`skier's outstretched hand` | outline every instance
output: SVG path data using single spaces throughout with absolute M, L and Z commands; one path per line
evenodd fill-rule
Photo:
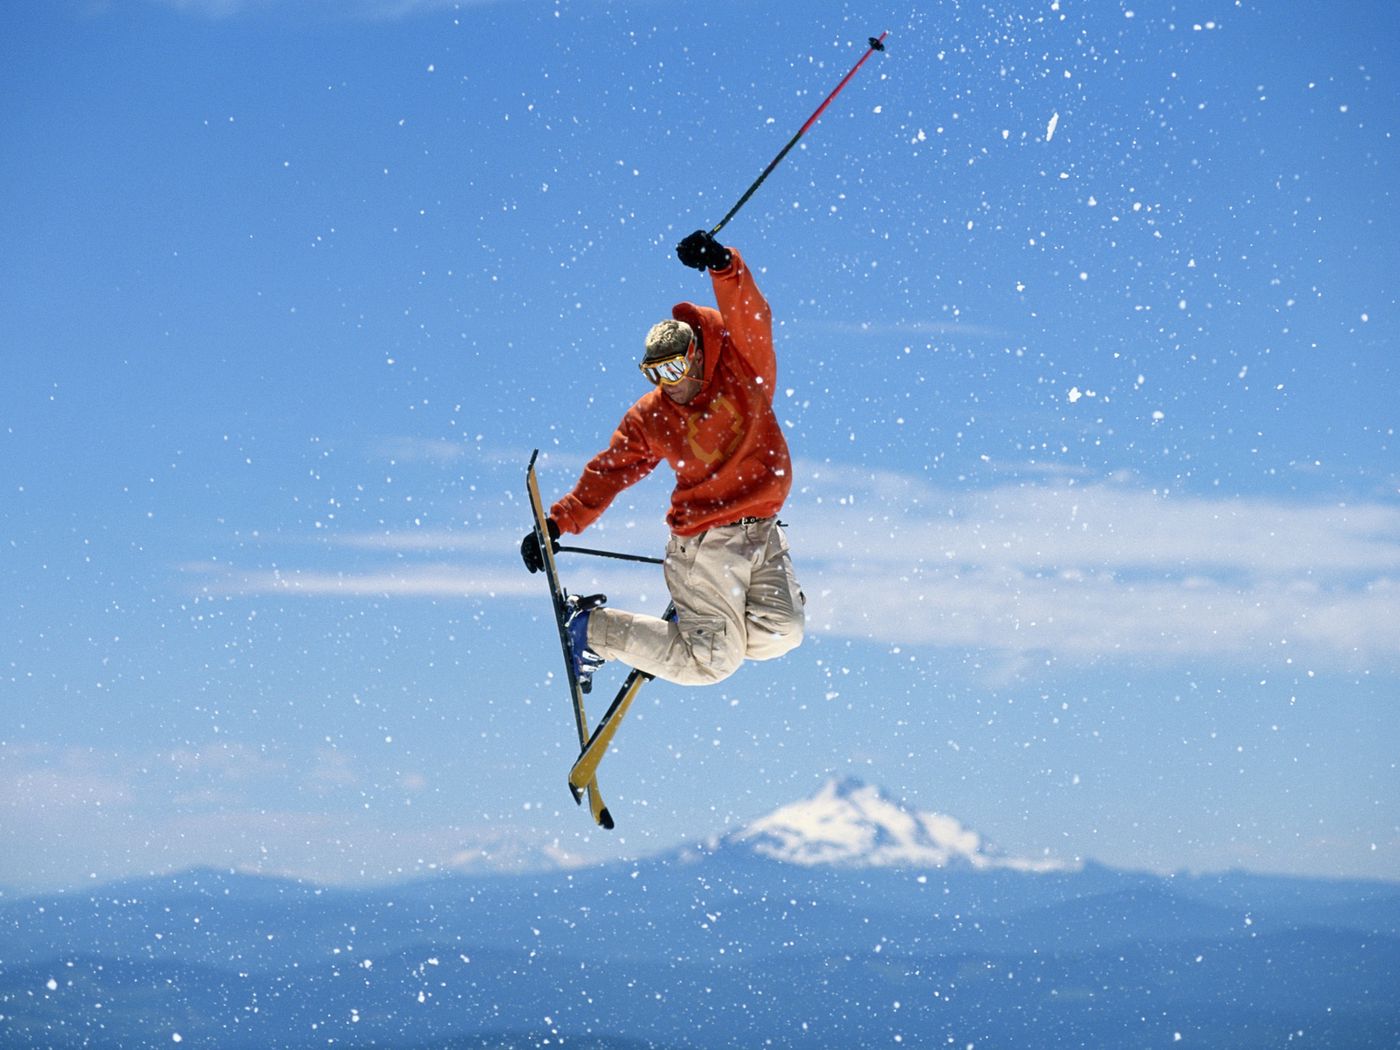
M 523 539 L 521 545 L 521 556 L 526 568 L 533 574 L 541 571 L 545 568 L 544 555 L 536 532 L 532 530 Z M 560 534 L 560 530 L 553 518 L 547 518 L 546 523 L 549 535 L 552 552 L 557 552 L 559 548 L 558 541 Z
M 686 266 L 697 269 L 724 270 L 730 265 L 731 252 L 719 243 L 713 235 L 705 230 L 697 230 L 685 238 L 677 245 L 676 250 L 679 259 Z

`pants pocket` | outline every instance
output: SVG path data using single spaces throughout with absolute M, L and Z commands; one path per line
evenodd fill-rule
M 690 586 L 700 546 L 706 533 L 684 537 L 672 535 L 666 547 L 664 565 L 664 574 L 674 596 L 676 585 Z
M 692 619 L 687 623 L 684 619 L 677 625 L 694 661 L 704 666 L 713 666 L 723 658 L 725 652 L 728 626 L 724 619 L 712 618 Z

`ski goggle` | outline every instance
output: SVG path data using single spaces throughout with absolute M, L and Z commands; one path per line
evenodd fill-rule
M 685 378 L 689 365 L 690 354 L 696 345 L 693 339 L 685 352 L 665 359 L 641 363 L 640 367 L 645 377 L 652 383 L 667 386 L 675 385 Z

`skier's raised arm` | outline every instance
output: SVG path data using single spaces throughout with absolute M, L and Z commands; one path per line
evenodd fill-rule
M 714 290 L 717 305 L 732 339 L 733 348 L 738 351 L 766 387 L 770 401 L 777 381 L 770 308 L 739 251 L 722 245 L 707 231 L 697 230 L 677 245 L 677 255 L 684 264 L 696 269 L 708 269 Z

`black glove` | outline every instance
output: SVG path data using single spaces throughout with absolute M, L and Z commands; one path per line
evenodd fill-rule
M 708 268 L 716 271 L 726 269 L 731 263 L 731 252 L 719 243 L 707 230 L 697 230 L 680 241 L 676 248 L 677 256 L 683 264 L 689 267 L 702 270 Z
M 521 556 L 526 568 L 533 574 L 543 570 L 545 566 L 544 555 L 540 545 L 537 533 L 532 529 L 523 539 L 521 545 Z M 551 518 L 547 518 L 546 523 L 552 552 L 557 552 L 559 548 L 558 540 L 560 535 L 560 530 L 556 522 Z

